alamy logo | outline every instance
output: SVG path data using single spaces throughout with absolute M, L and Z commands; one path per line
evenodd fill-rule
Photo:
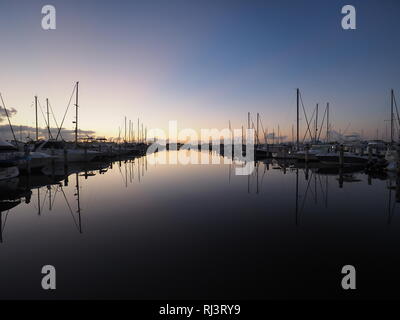
M 50 265 L 46 265 L 42 267 L 41 273 L 46 275 L 42 278 L 41 286 L 42 285 L 43 290 L 55 290 L 56 288 L 56 270 L 54 266 Z
M 255 129 L 249 129 L 245 131 L 237 129 L 232 130 L 227 128 L 221 130 L 215 129 L 200 129 L 201 134 L 200 138 L 194 129 L 187 128 L 182 130 L 178 130 L 177 120 L 170 120 L 167 133 L 162 129 L 156 128 L 150 129 L 148 135 L 156 137 L 153 142 L 147 149 L 148 160 L 150 164 L 170 164 L 174 165 L 179 164 L 183 165 L 192 164 L 210 164 L 210 157 L 209 152 L 200 152 L 200 162 L 196 154 L 187 153 L 191 150 L 198 150 L 200 145 L 202 151 L 214 151 L 220 153 L 222 150 L 224 154 L 224 164 L 230 164 L 235 163 L 242 166 L 235 168 L 236 175 L 251 175 L 255 167 Z M 173 153 L 168 154 L 164 153 L 154 156 L 160 150 L 167 148 L 167 145 L 172 145 L 172 149 L 178 148 L 178 141 L 186 141 L 179 149 L 187 152 Z M 220 164 L 220 158 L 212 158 L 211 164 Z
M 356 10 L 354 6 L 350 5 L 347 5 L 342 8 L 342 14 L 346 14 L 345 15 L 342 19 L 342 28 L 345 30 L 355 30 L 356 28 Z
M 356 270 L 354 266 L 350 265 L 347 265 L 342 268 L 342 274 L 347 274 L 343 277 L 342 282 L 342 288 L 345 290 L 355 290 L 356 288 Z
M 46 16 L 43 16 L 42 19 L 41 25 L 44 30 L 55 30 L 56 28 L 56 10 L 54 6 L 50 5 L 47 5 L 43 6 L 41 13 Z

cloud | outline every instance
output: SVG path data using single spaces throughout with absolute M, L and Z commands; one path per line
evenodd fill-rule
M 0 107 L 0 123 L 4 121 L 5 120 L 7 115 L 6 114 L 5 110 L 1 105 Z M 8 115 L 10 118 L 17 114 L 17 110 L 14 108 L 10 108 L 12 109 L 7 108 L 7 111 Z
M 267 139 L 271 139 L 275 138 L 275 140 L 279 140 L 278 139 L 281 141 L 284 141 L 288 139 L 288 137 L 286 136 L 278 136 L 278 135 L 273 133 L 269 133 L 267 136 Z
M 29 126 L 23 126 L 13 125 L 13 129 L 17 139 L 19 139 L 22 135 L 22 141 L 26 141 L 27 138 L 35 139 L 36 135 L 36 128 Z M 13 139 L 12 133 L 9 125 L 0 125 L 0 135 L 1 139 L 5 140 L 9 140 Z M 75 130 L 61 129 L 61 135 L 64 140 L 71 141 L 75 139 Z M 91 137 L 95 137 L 96 132 L 92 130 L 79 130 L 78 134 L 78 138 Z M 48 135 L 48 128 L 38 128 L 39 138 L 47 139 Z M 51 128 L 50 131 L 54 139 L 57 136 L 58 130 L 57 128 Z
M 331 130 L 330 133 L 331 140 L 342 141 L 360 140 L 361 139 L 361 135 L 358 133 L 343 134 L 334 130 Z

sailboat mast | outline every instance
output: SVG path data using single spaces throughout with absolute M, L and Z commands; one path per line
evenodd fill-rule
M 292 123 L 292 146 L 294 143 L 294 126 Z
M 124 142 L 126 142 L 127 127 L 127 119 L 125 115 L 124 122 L 125 122 L 124 127 Z
M 318 113 L 319 105 L 317 102 L 316 109 L 316 113 L 315 128 L 315 143 L 317 143 L 318 131 Z
M 46 98 L 46 102 L 47 114 L 47 123 L 48 135 L 48 139 L 52 138 L 51 137 L 50 128 L 50 124 L 49 109 L 49 103 L 48 98 Z
M 394 131 L 394 119 L 393 115 L 394 111 L 394 91 L 392 88 L 391 93 L 391 121 L 391 130 L 390 134 L 391 140 L 390 138 L 391 143 L 392 145 L 394 141 L 393 137 Z
M 5 111 L 5 113 L 7 117 L 10 128 L 15 142 L 17 141 L 16 138 L 12 125 L 10 119 L 10 117 L 9 117 L 7 109 L 2 96 L 0 92 L 0 96 L 3 107 Z
M 297 140 L 296 142 L 297 150 L 299 150 L 299 105 L 300 91 L 301 90 L 297 89 Z
M 328 101 L 327 106 L 327 117 L 326 132 L 326 137 L 327 143 L 328 143 L 330 139 L 329 134 L 329 106 L 330 108 L 329 103 Z
M 231 126 L 231 122 L 229 119 L 229 125 L 230 139 L 231 140 L 230 143 L 233 144 L 233 136 Z
M 258 112 L 257 115 L 257 120 L 256 131 L 257 131 L 256 133 L 257 137 L 256 142 L 257 140 L 257 144 L 259 144 L 259 119 L 260 117 Z
M 129 120 L 129 129 L 128 142 L 131 143 L 131 120 Z
M 75 130 L 75 144 L 78 145 L 78 105 L 79 99 L 78 101 L 79 91 L 79 82 L 76 82 L 76 101 L 75 105 L 76 109 L 76 113 Z
M 281 143 L 280 138 L 280 127 L 278 123 L 278 138 L 277 136 L 278 144 L 280 144 Z
M 39 97 L 35 96 L 35 109 L 36 125 L 36 141 L 38 141 L 38 135 L 39 137 L 38 130 L 38 98 Z
M 79 232 L 82 233 L 81 213 L 80 198 L 80 194 L 79 179 L 79 175 L 80 174 L 76 173 L 76 190 L 77 202 L 77 206 L 78 220 Z

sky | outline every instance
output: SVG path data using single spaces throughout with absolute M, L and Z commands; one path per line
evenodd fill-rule
M 11 119 L 14 126 L 35 126 L 35 117 L 33 103 L 34 95 L 38 95 L 41 105 L 45 107 L 45 99 L 49 98 L 57 123 L 61 122 L 76 80 L 80 82 L 80 128 L 98 136 L 117 137 L 126 117 L 136 123 L 138 118 L 149 128 L 167 128 L 169 120 L 177 120 L 179 128 L 227 128 L 229 120 L 236 129 L 247 123 L 247 112 L 260 113 L 264 128 L 277 131 L 279 124 L 282 135 L 291 136 L 292 125 L 296 123 L 296 88 L 300 88 L 309 119 L 317 102 L 322 111 L 328 101 L 331 106 L 330 116 L 333 129 L 349 134 L 362 131 L 365 137 L 375 138 L 378 128 L 380 137 L 384 136 L 390 113 L 390 89 L 394 88 L 400 102 L 400 50 L 398 17 L 400 13 L 400 2 L 396 0 L 282 0 L 278 1 L 192 0 L 134 0 L 128 1 L 76 0 L 1 0 L 0 8 L 0 89 L 7 107 L 16 110 Z M 41 29 L 42 7 L 51 3 L 56 8 L 57 30 Z M 357 11 L 357 30 L 342 30 L 342 6 L 352 4 Z M 70 107 L 64 125 L 66 129 L 73 130 L 74 110 Z M 6 121 L 3 116 L 1 135 L 7 135 Z M 300 123 L 304 133 L 305 123 L 303 115 Z M 43 118 L 40 114 L 40 126 L 45 127 Z

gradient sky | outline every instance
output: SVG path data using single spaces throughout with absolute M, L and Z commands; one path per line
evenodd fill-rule
M 44 98 L 49 97 L 59 123 L 63 115 L 75 81 L 80 81 L 80 124 L 82 129 L 95 130 L 99 135 L 116 136 L 125 116 L 136 122 L 139 116 L 148 127 L 166 128 L 169 120 L 178 120 L 179 128 L 225 128 L 230 120 L 236 129 L 246 122 L 248 112 L 260 112 L 264 125 L 270 131 L 279 124 L 284 134 L 291 135 L 291 127 L 296 121 L 296 87 L 301 89 L 305 104 L 310 114 L 316 103 L 331 103 L 331 118 L 334 129 L 343 131 L 350 125 L 347 133 L 360 132 L 375 138 L 377 128 L 383 133 L 385 129 L 385 120 L 390 118 L 390 88 L 396 89 L 400 101 L 400 26 L 398 22 L 400 4 L 399 0 L 354 0 L 348 1 L 318 0 L 243 1 L 227 0 L 136 0 L 126 1 L 52 0 L 45 1 L 0 0 L 0 89 L 9 108 L 14 107 L 19 112 L 12 119 L 13 123 L 34 126 L 33 95 L 38 94 L 43 106 Z M 47 4 L 55 5 L 57 12 L 57 30 L 45 31 L 41 29 L 41 7 Z M 357 30 L 344 31 L 341 27 L 341 8 L 348 3 L 357 8 Z M 73 112 L 71 108 L 64 127 L 72 130 Z

